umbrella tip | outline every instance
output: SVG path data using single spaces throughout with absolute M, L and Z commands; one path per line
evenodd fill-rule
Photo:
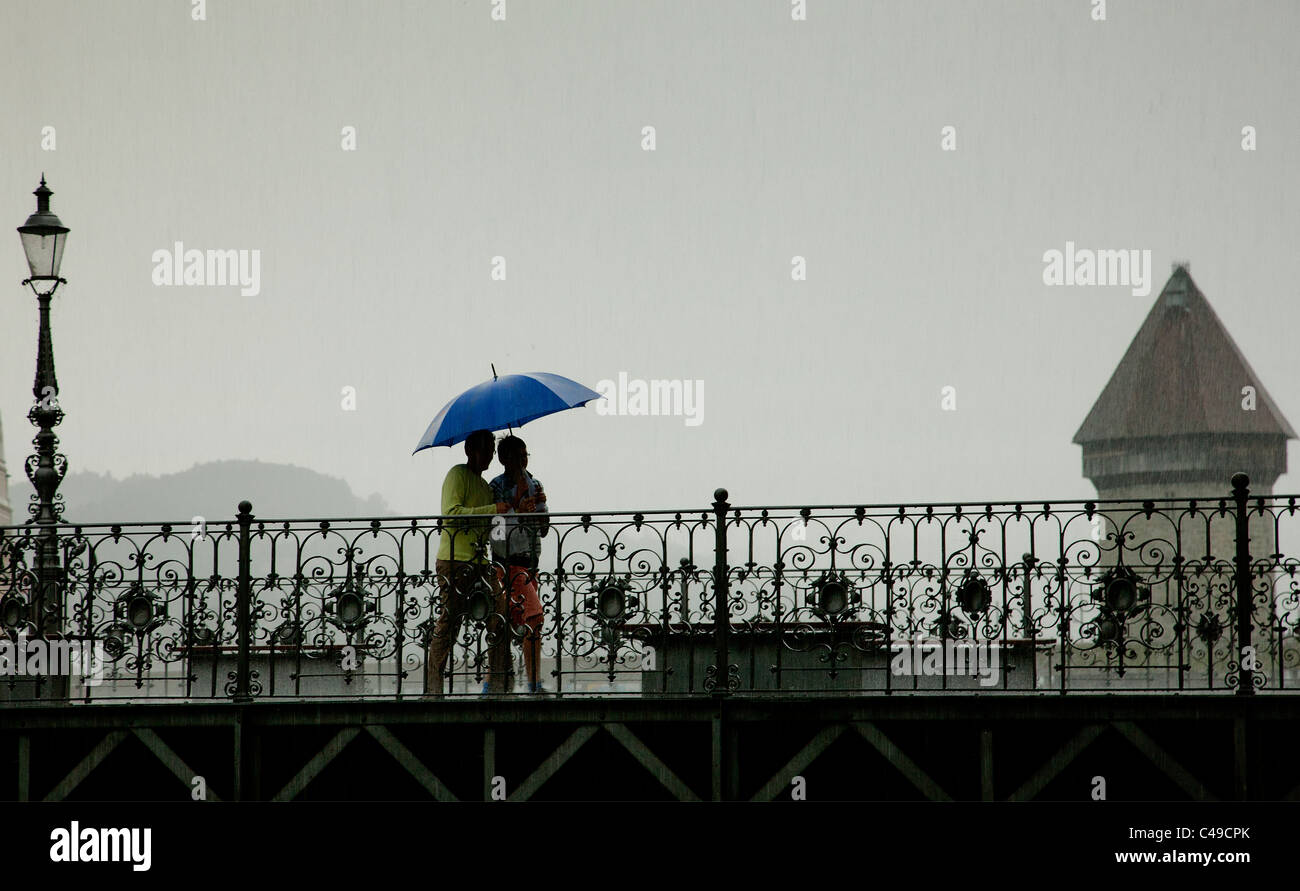
M 497 374 L 494 363 L 490 363 L 491 370 L 492 370 L 494 382 L 498 379 Z

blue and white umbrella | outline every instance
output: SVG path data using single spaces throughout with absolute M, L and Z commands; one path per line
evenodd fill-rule
M 539 372 L 506 375 L 498 378 L 494 370 L 494 378 L 466 391 L 446 404 L 432 421 L 413 453 L 435 446 L 450 446 L 463 441 L 474 431 L 482 429 L 494 431 L 521 426 L 532 420 L 554 413 L 582 406 L 591 401 L 602 398 L 601 394 L 565 377 L 549 373 Z

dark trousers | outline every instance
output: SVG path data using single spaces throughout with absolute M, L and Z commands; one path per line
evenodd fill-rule
M 441 603 L 438 616 L 428 643 L 425 678 L 425 695 L 440 696 L 445 693 L 445 666 L 470 605 L 471 595 L 480 581 L 489 587 L 493 611 L 486 621 L 488 652 L 488 679 L 490 693 L 506 693 L 512 688 L 512 681 L 509 634 L 505 619 L 508 607 L 495 567 L 455 561 L 437 560 L 435 564 Z

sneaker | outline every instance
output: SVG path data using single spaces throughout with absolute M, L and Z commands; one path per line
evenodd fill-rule
M 529 684 L 529 691 L 530 695 L 547 697 L 555 695 L 540 682 Z

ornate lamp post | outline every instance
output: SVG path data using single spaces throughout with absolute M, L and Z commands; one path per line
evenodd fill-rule
M 18 229 L 31 274 L 22 284 L 30 286 L 38 299 L 40 316 L 36 373 L 33 393 L 36 401 L 28 415 L 29 421 L 40 429 L 33 441 L 37 451 L 25 461 L 25 470 L 36 491 L 29 509 L 33 517 L 26 522 L 39 527 L 36 556 L 37 591 L 27 617 L 38 636 L 62 632 L 62 613 L 59 591 L 60 566 L 57 524 L 61 521 L 63 505 L 55 493 L 66 472 L 66 457 L 57 452 L 58 440 L 53 431 L 64 417 L 57 400 L 58 394 L 50 322 L 50 301 L 59 284 L 67 283 L 58 275 L 69 231 L 49 208 L 51 193 L 43 177 L 36 192 L 37 210 Z

